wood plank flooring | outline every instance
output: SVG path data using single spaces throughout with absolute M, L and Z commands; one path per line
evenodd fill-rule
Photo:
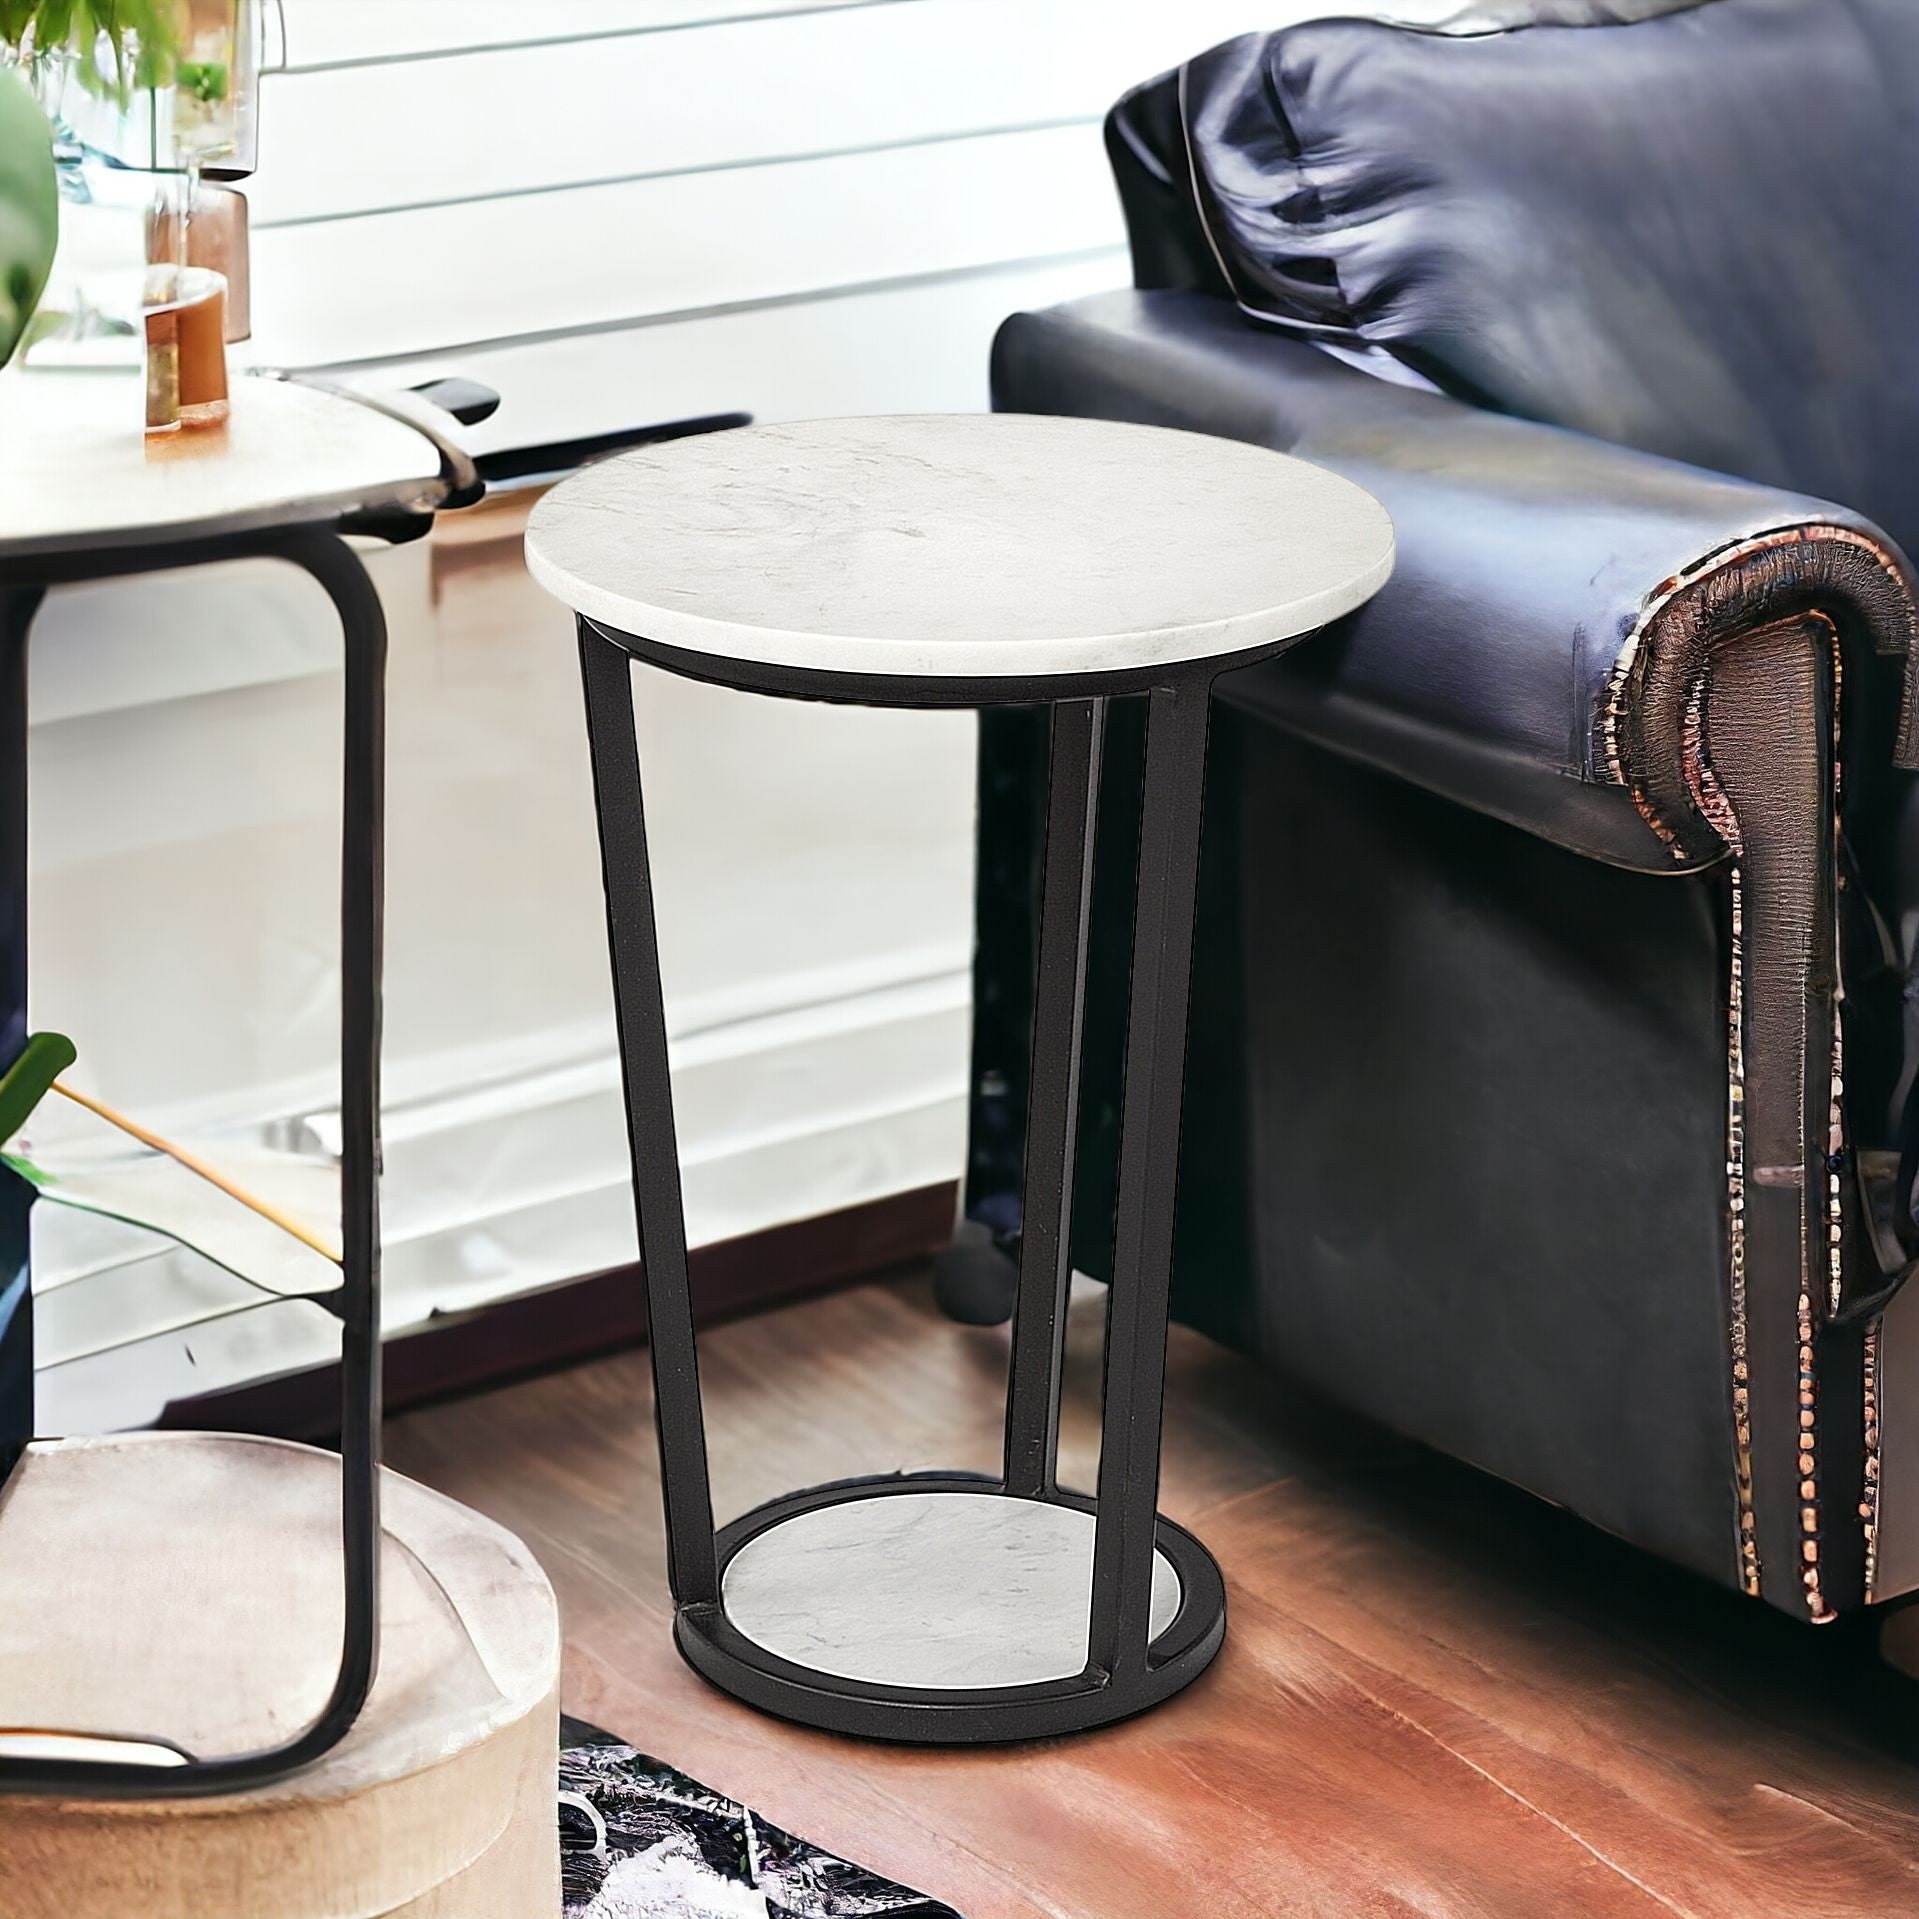
M 1693 1915 L 1701 1919 L 1886 1919 L 1919 1912 L 1919 1687 L 1888 1673 L 1857 1630 L 1807 1628 L 1654 1562 L 1518 1492 L 1312 1401 L 1193 1334 L 1173 1335 L 1162 1507 L 1210 1544 L 1230 1586 L 1228 1642 L 1209 1674 L 1167 1707 L 1115 1729 L 1022 1747 L 956 1752 L 873 1746 L 777 1724 L 707 1688 L 671 1649 L 646 1354 L 635 1351 L 390 1420 L 390 1463 L 502 1520 L 530 1542 L 559 1588 L 568 1634 L 566 1704 L 805 1835 L 950 1901 L 971 1919 L 1256 1919 L 1313 1914 L 1478 1919 Z M 1007 1337 L 946 1323 L 912 1274 L 742 1320 L 701 1336 L 716 1502 L 722 1520 L 780 1491 L 852 1473 L 929 1466 L 994 1468 Z M 1101 1299 L 1073 1308 L 1062 1476 L 1091 1484 Z

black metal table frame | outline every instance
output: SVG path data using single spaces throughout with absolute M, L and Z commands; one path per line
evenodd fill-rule
M 344 1609 L 341 1657 L 329 1698 L 311 1725 L 275 1747 L 202 1759 L 147 1730 L 77 1734 L 181 1752 L 178 1765 L 0 1756 L 0 1791 L 148 1799 L 235 1792 L 270 1783 L 321 1757 L 344 1737 L 365 1702 L 376 1672 L 378 1644 L 380 1357 L 378 1208 L 386 625 L 378 593 L 357 554 L 331 526 L 307 524 L 191 540 L 44 556 L 0 566 L 0 866 L 0 1011 L 26 1005 L 27 759 L 26 661 L 28 633 L 47 587 L 74 581 L 173 571 L 252 556 L 282 561 L 303 571 L 325 591 L 341 625 L 345 657 L 341 901 L 341 1121 L 342 1277 L 338 1289 L 307 1297 L 341 1322 L 342 1542 Z M 404 539 L 426 530 L 432 517 L 402 513 L 373 521 L 384 537 Z M 10 1170 L 0 1169 L 0 1184 L 22 1185 Z M 16 1310 L 30 1315 L 30 1285 Z
M 973 1743 L 1059 1734 L 1130 1716 L 1173 1694 L 1203 1670 L 1224 1639 L 1225 1584 L 1205 1547 L 1158 1513 L 1159 1459 L 1180 1124 L 1210 696 L 1217 675 L 1284 650 L 1292 638 L 1225 657 L 1119 672 L 980 679 L 867 676 L 772 666 L 665 646 L 580 616 L 578 625 L 650 1335 L 676 1642 L 687 1662 L 716 1684 L 766 1711 L 831 1730 L 899 1741 Z M 783 697 L 900 708 L 1048 704 L 1051 731 L 1022 1238 L 1001 1479 L 916 1474 L 816 1487 L 767 1504 L 714 1534 L 631 678 L 636 659 L 693 679 Z M 845 1500 L 931 1491 L 993 1492 L 1075 1508 L 1096 1517 L 1087 1665 L 1074 1677 L 1000 1688 L 920 1689 L 830 1676 L 783 1659 L 745 1637 L 724 1614 L 724 1567 L 748 1540 L 798 1513 Z M 1096 1499 L 1061 1489 L 1056 1476 L 1088 932 L 1101 757 L 1108 698 L 1143 693 L 1148 701 L 1116 1221 Z M 1158 1637 L 1149 1634 L 1155 1550 L 1179 1575 L 1180 1606 Z

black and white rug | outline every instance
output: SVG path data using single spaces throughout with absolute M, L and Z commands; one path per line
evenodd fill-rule
M 770 1825 L 752 1811 L 582 1721 L 562 1719 L 558 1801 L 565 1919 L 961 1919 L 954 1909 L 882 1878 Z

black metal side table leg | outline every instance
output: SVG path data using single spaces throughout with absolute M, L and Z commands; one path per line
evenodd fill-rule
M 340 623 L 344 652 L 341 917 L 341 1121 L 342 1279 L 337 1291 L 314 1299 L 341 1323 L 341 1407 L 343 1632 L 340 1661 L 327 1701 L 310 1725 L 276 1747 L 173 1765 L 0 1757 L 0 1791 L 156 1798 L 238 1792 L 276 1780 L 319 1758 L 345 1737 L 371 1690 L 378 1659 L 380 1522 L 379 1147 L 386 628 L 378 591 L 352 547 L 330 529 L 307 528 L 202 541 L 168 550 L 160 567 L 149 552 L 84 556 L 66 573 L 25 585 L 0 583 L 0 745 L 16 748 L 0 776 L 0 1013 L 0 1061 L 17 1049 L 26 1019 L 25 864 L 26 756 L 25 668 L 27 632 L 43 586 L 66 576 L 93 578 L 174 569 L 245 557 L 275 558 L 303 570 L 325 591 Z M 0 1258 L 21 1255 L 15 1286 L 28 1293 L 25 1188 L 0 1191 Z M 0 1348 L 0 1366 L 25 1366 L 27 1418 L 31 1417 L 31 1337 Z M 127 1744 L 173 1747 L 164 1736 L 138 1727 L 112 1736 Z M 0 1341 L 6 1337 L 7 1274 L 0 1269 Z M 0 1170 L 0 1189 L 21 1186 Z
M 669 1585 L 678 1609 L 715 1610 L 720 1592 L 696 1354 L 677 1143 L 628 655 L 581 618 L 578 631 L 601 848 L 641 1260 L 646 1293 L 667 1536 Z
M 0 1072 L 5 1072 L 19 1055 L 28 1037 L 27 978 L 27 635 L 42 595 L 38 587 L 0 587 Z M 4 1482 L 33 1433 L 33 1345 L 29 1247 L 32 1188 L 9 1169 L 0 1167 L 0 1484 Z
M 1036 981 L 1018 1287 L 1014 1308 L 1003 1478 L 1008 1493 L 1044 1499 L 1055 1492 L 1065 1314 L 1071 1278 L 1071 1229 L 1087 960 L 1100 774 L 1108 702 L 1100 698 L 1053 706 Z
M 1149 701 L 1121 1133 L 1116 1230 L 1108 1320 L 1089 1661 L 1117 1689 L 1144 1683 L 1149 1663 L 1166 1347 L 1211 675 L 1154 689 Z M 1212 1643 L 1224 1634 L 1223 1588 Z
M 341 1324 L 344 1626 L 342 1660 L 332 1695 L 320 1715 L 287 1752 L 255 1761 L 277 1772 L 310 1762 L 342 1739 L 366 1701 L 378 1666 L 382 1384 L 379 1191 L 384 903 L 385 694 L 387 631 L 378 592 L 360 559 L 341 536 L 314 529 L 264 544 L 263 550 L 305 570 L 325 590 L 340 620 L 345 657 L 341 902 L 341 1115 L 342 1285 L 335 1310 Z

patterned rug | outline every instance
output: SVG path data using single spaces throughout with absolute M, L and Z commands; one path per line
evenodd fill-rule
M 559 1776 L 559 1810 L 565 1919 L 961 1919 L 953 1908 L 909 1890 L 778 1829 L 744 1807 L 582 1721 L 562 1719 Z

